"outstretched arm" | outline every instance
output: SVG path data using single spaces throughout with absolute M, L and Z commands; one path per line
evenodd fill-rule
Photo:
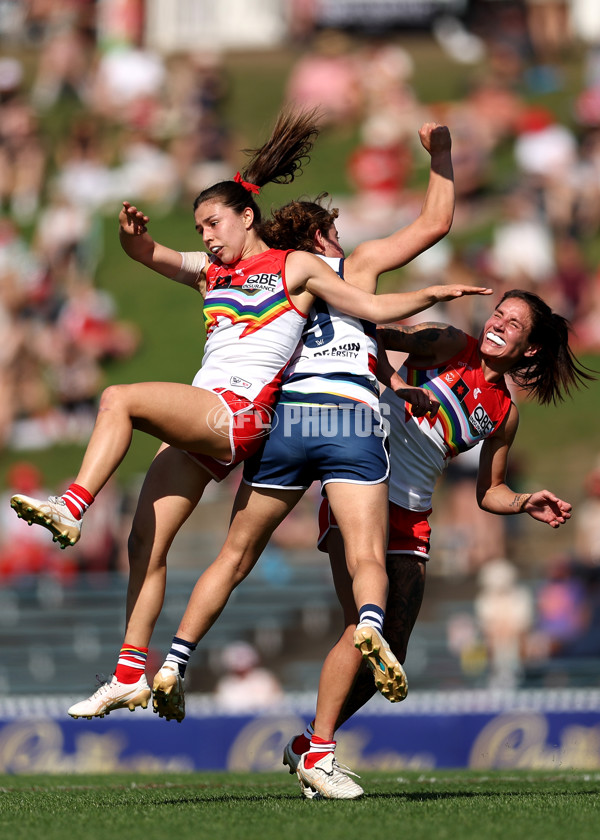
M 363 298 L 358 299 L 354 297 L 355 292 L 362 294 L 359 290 L 352 289 L 352 295 L 346 295 L 344 299 L 333 304 L 340 310 L 358 317 L 366 318 L 375 323 L 384 323 L 409 317 L 428 308 L 436 303 L 444 301 L 450 301 L 469 295 L 488 295 L 493 293 L 493 289 L 459 284 L 430 286 L 410 292 L 366 296 L 371 299 L 365 302 Z M 333 302 L 326 297 L 327 302 Z M 363 306 L 363 302 L 366 306 L 366 312 Z
M 156 242 L 149 233 L 147 229 L 149 217 L 136 207 L 125 201 L 119 215 L 119 238 L 124 251 L 133 259 L 145 265 L 160 274 L 169 278 L 193 287 L 202 292 L 204 291 L 204 266 L 206 259 L 200 252 L 198 256 L 203 258 L 195 262 L 202 262 L 202 266 L 195 266 L 195 270 L 182 270 L 182 257 L 181 253 Z
M 325 262 L 315 255 L 304 251 L 293 251 L 287 257 L 285 269 L 288 291 L 296 306 L 302 311 L 307 312 L 315 297 L 320 298 L 346 314 L 376 323 L 387 323 L 402 319 L 419 312 L 440 301 L 448 301 L 467 295 L 475 294 L 492 295 L 492 289 L 461 284 L 437 285 L 409 292 L 376 295 L 368 293 L 342 280 Z
M 489 512 L 501 515 L 527 513 L 533 518 L 554 528 L 561 527 L 571 516 L 572 506 L 546 489 L 529 493 L 517 493 L 506 485 L 506 473 L 508 454 L 518 428 L 518 411 L 513 404 L 507 418 L 498 431 L 484 442 L 480 458 L 477 485 L 477 499 L 480 507 Z
M 421 212 L 415 221 L 390 236 L 361 243 L 345 261 L 345 276 L 348 282 L 358 285 L 366 291 L 374 291 L 379 275 L 404 265 L 445 236 L 450 230 L 453 218 L 455 199 L 454 179 L 451 155 L 451 139 L 449 129 L 432 121 L 424 124 L 419 131 L 420 142 L 431 156 L 431 166 L 428 186 Z

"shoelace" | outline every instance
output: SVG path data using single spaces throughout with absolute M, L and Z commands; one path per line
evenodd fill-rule
M 51 503 L 58 505 L 65 506 L 66 508 L 66 502 L 59 496 L 49 496 L 48 499 Z
M 343 783 L 346 781 L 352 781 L 347 777 L 352 776 L 356 778 L 360 778 L 360 775 L 350 770 L 350 768 L 338 762 L 334 755 L 332 763 L 331 771 L 327 771 L 322 766 L 320 769 L 329 776 L 333 776 L 336 777 L 332 779 L 333 783 Z
M 113 677 L 107 678 L 102 674 L 96 674 L 96 679 L 98 686 L 92 697 L 100 696 L 108 691 Z
M 334 757 L 333 763 L 332 772 L 336 770 L 342 774 L 346 776 L 353 776 L 356 778 L 360 778 L 360 775 L 350 770 L 350 768 L 340 763 Z

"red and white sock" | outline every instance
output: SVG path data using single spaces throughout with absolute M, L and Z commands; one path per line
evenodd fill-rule
M 316 763 L 330 753 L 335 753 L 336 741 L 327 741 L 313 734 L 310 743 L 310 747 L 308 753 L 304 759 L 304 765 L 307 769 L 311 769 Z
M 61 497 L 72 515 L 77 520 L 81 520 L 85 512 L 94 501 L 94 497 L 86 489 L 79 485 L 72 483 L 67 490 Z
M 121 648 L 117 665 L 114 674 L 118 682 L 126 684 L 132 684 L 137 682 L 144 675 L 148 652 L 148 648 L 129 645 L 126 642 Z

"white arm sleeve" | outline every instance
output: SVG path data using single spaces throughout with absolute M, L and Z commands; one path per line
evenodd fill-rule
M 207 261 L 207 253 L 202 252 L 180 252 L 182 259 L 181 267 L 179 271 L 173 278 L 175 281 L 196 286 L 200 283 L 202 273 L 205 268 Z

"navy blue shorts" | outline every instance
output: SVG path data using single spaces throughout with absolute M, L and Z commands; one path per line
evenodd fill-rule
M 389 475 L 389 462 L 386 430 L 379 416 L 368 406 L 362 403 L 346 402 L 339 405 L 281 404 L 277 406 L 271 432 L 256 453 L 244 462 L 244 481 L 253 486 L 275 489 L 306 489 L 315 481 L 321 481 L 322 488 L 330 482 L 365 484 L 376 484 L 386 481 Z

